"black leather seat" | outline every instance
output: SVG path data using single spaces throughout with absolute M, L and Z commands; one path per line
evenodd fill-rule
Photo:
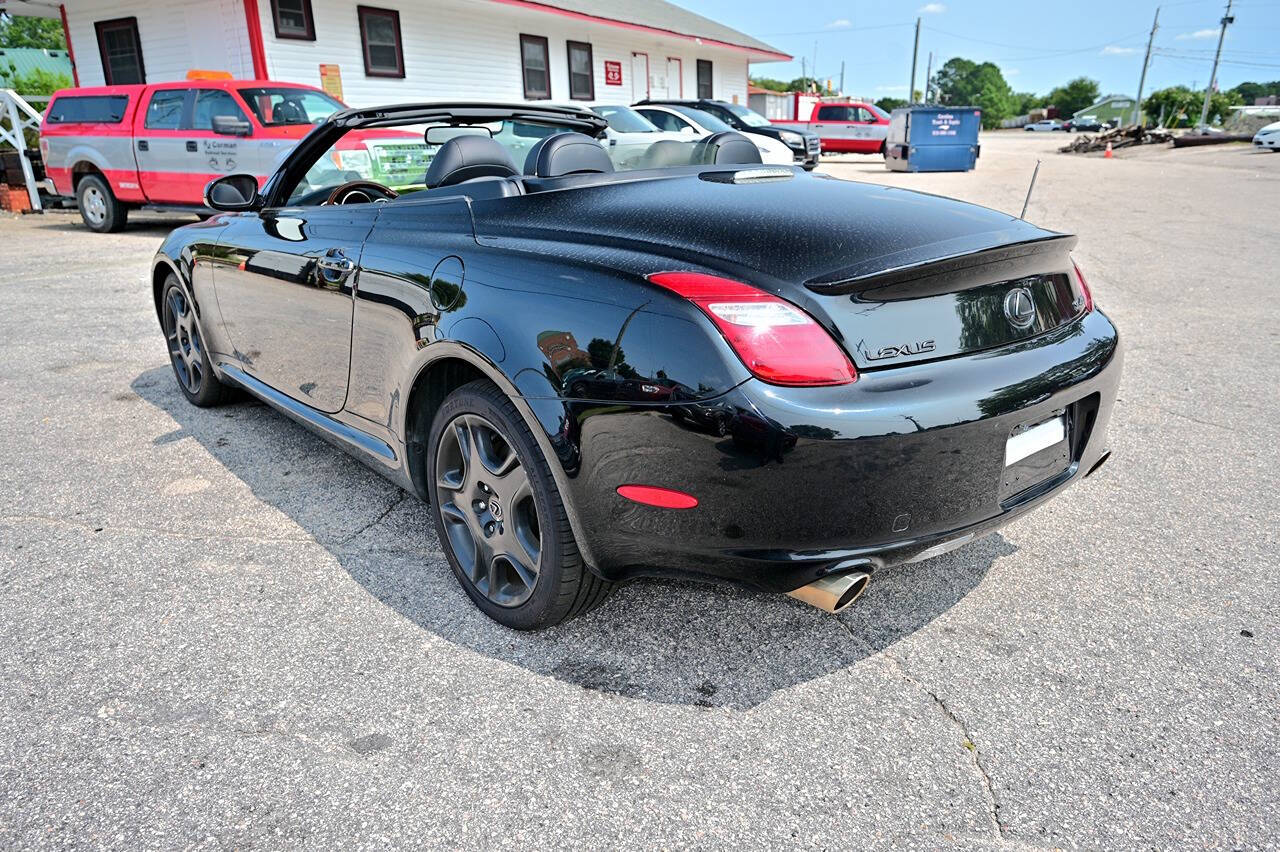
M 743 134 L 732 131 L 723 131 L 706 137 L 699 142 L 702 153 L 701 161 L 708 164 L 761 164 L 762 160 L 759 149 Z
M 529 151 L 524 166 L 525 174 L 538 177 L 558 177 L 571 174 L 602 173 L 613 173 L 614 166 L 606 151 L 599 143 L 582 133 L 562 132 L 542 138 Z
M 464 135 L 452 138 L 440 147 L 427 170 L 424 182 L 428 189 L 451 186 L 479 178 L 512 178 L 520 174 L 506 148 L 486 135 Z

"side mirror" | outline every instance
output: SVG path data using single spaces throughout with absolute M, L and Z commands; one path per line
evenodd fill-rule
M 211 129 L 216 134 L 232 136 L 250 136 L 252 132 L 252 125 L 247 121 L 231 116 L 212 116 L 211 123 Z
M 256 176 L 245 174 L 233 174 L 216 178 L 207 184 L 204 191 L 204 204 L 214 210 L 231 212 L 256 210 L 263 206 L 263 201 L 258 191 L 258 182 Z
M 697 136 L 697 131 L 691 126 L 686 125 L 682 127 L 680 132 L 685 135 L 692 135 Z

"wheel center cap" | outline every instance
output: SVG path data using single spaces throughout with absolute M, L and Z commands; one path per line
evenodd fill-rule
M 495 520 L 502 520 L 503 516 L 503 512 L 502 507 L 496 497 L 490 496 L 488 503 L 489 505 L 489 511 Z

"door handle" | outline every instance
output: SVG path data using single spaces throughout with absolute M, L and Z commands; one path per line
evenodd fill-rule
M 189 152 L 197 152 L 197 142 L 188 140 L 186 143 L 186 150 Z
M 149 151 L 149 144 L 147 140 L 137 140 L 137 149 L 140 151 Z
M 344 280 L 356 269 L 356 264 L 343 253 L 341 249 L 334 248 L 329 250 L 317 260 L 317 265 L 320 269 L 323 277 L 329 282 L 336 283 Z

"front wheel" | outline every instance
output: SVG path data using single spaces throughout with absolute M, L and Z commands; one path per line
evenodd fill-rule
M 77 205 L 83 221 L 91 230 L 101 233 L 115 232 L 124 228 L 127 222 L 128 209 L 116 199 L 105 179 L 95 174 L 88 174 L 81 179 L 76 190 Z
M 432 510 L 441 544 L 454 573 L 473 603 L 492 619 L 512 629 L 529 630 L 552 626 L 587 611 L 605 599 L 612 585 L 586 569 L 567 519 L 563 503 L 542 453 L 513 403 L 490 382 L 478 379 L 451 392 L 435 416 L 428 444 L 428 478 Z
M 231 395 L 231 389 L 222 383 L 213 372 L 193 306 L 175 276 L 171 274 L 166 278 L 161 301 L 162 327 L 166 338 L 172 366 L 179 388 L 188 401 L 199 407 L 212 407 L 225 402 Z

